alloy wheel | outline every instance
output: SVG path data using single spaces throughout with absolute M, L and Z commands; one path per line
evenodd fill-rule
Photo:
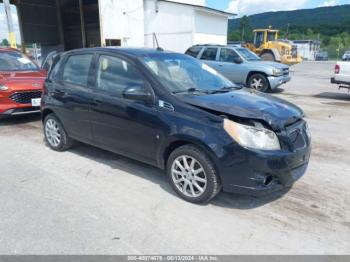
M 258 90 L 262 89 L 264 86 L 263 79 L 259 78 L 253 78 L 251 82 L 250 87 L 255 89 Z
M 53 119 L 49 119 L 46 121 L 45 128 L 45 132 L 47 139 L 51 146 L 56 147 L 58 147 L 61 142 L 61 133 L 57 122 Z
M 190 156 L 183 155 L 178 157 L 173 161 L 171 169 L 171 173 L 172 179 L 175 185 L 179 191 L 183 194 L 188 197 L 195 198 L 201 196 L 205 192 L 207 185 L 207 176 L 205 171 L 202 165 L 194 157 Z

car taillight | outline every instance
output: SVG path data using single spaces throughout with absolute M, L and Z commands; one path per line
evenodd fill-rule
M 339 74 L 340 70 L 340 66 L 338 65 L 336 65 L 335 68 L 335 74 Z

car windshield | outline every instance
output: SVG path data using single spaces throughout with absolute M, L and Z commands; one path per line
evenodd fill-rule
M 205 92 L 207 93 L 234 88 L 240 88 L 207 65 L 191 57 L 180 54 L 160 53 L 143 56 L 142 61 L 172 93 L 179 93 L 189 91 Z
M 0 71 L 28 71 L 38 70 L 38 67 L 27 57 L 21 53 L 19 52 L 0 52 Z
M 236 49 L 237 51 L 245 60 L 250 61 L 259 61 L 262 59 L 254 53 L 249 50 L 245 48 L 238 48 Z

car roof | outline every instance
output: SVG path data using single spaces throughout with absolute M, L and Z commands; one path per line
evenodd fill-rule
M 76 49 L 66 52 L 67 54 L 72 53 L 78 53 L 83 52 L 81 53 L 88 52 L 106 52 L 118 54 L 122 54 L 132 56 L 138 56 L 154 54 L 161 53 L 174 54 L 178 54 L 175 52 L 169 51 L 161 49 L 147 48 L 138 48 L 126 47 L 128 48 L 122 47 L 95 47 L 93 48 L 86 48 Z
M 228 48 L 234 48 L 232 49 L 240 48 L 244 48 L 240 46 L 231 45 L 227 45 L 213 44 L 197 44 L 199 45 L 194 45 L 191 47 L 202 47 L 200 48 L 206 47 L 210 47 L 221 48 L 219 47 Z

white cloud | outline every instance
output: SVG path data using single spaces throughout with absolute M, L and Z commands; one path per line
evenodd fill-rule
M 338 5 L 338 1 L 336 0 L 327 0 L 322 4 L 318 6 L 321 7 L 325 7 Z
M 239 16 L 248 15 L 266 12 L 270 11 L 293 10 L 302 8 L 308 0 L 232 0 L 229 4 L 229 6 L 226 11 L 235 13 Z

